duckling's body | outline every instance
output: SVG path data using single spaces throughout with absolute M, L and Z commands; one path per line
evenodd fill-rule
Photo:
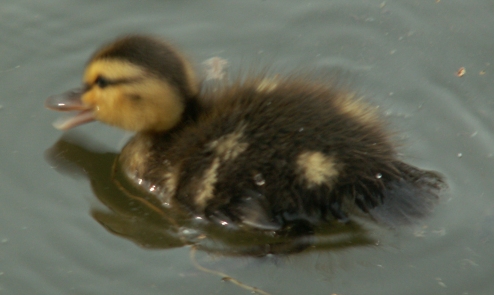
M 402 162 L 397 158 L 395 148 L 381 120 L 375 111 L 349 94 L 337 89 L 292 78 L 271 80 L 262 78 L 250 79 L 211 93 L 200 93 L 190 66 L 175 50 L 158 40 L 143 36 L 129 36 L 104 47 L 89 61 L 85 76 L 85 89 L 74 94 L 82 102 L 76 106 L 87 116 L 64 125 L 70 127 L 95 118 L 107 123 L 138 132 L 125 147 L 120 156 L 120 164 L 132 180 L 161 199 L 164 205 L 188 208 L 192 214 L 224 225 L 229 224 L 279 231 L 298 219 L 311 224 L 333 219 L 347 221 L 353 212 L 359 211 L 390 222 L 408 222 L 429 212 L 443 184 L 442 178 L 434 172 L 423 171 Z M 58 110 L 75 109 L 72 105 L 62 107 L 60 97 L 49 99 L 47 105 Z

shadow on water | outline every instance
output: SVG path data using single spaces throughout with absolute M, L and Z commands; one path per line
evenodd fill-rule
M 261 257 L 270 254 L 292 254 L 301 252 L 335 250 L 361 246 L 375 245 L 376 241 L 362 225 L 352 222 L 341 224 L 337 222 L 329 223 L 316 229 L 310 234 L 299 234 L 295 229 L 286 232 L 258 231 L 228 228 L 205 222 L 176 207 L 172 209 L 164 207 L 157 198 L 140 190 L 127 180 L 116 164 L 119 154 L 106 152 L 104 148 L 78 133 L 71 133 L 65 135 L 46 152 L 46 158 L 60 173 L 72 176 L 82 176 L 89 179 L 95 196 L 106 206 L 108 210 L 92 207 L 91 212 L 92 217 L 110 232 L 130 240 L 143 248 L 158 249 L 169 249 L 188 245 L 200 250 L 221 255 Z

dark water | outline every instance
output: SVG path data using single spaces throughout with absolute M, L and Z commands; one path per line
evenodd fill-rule
M 199 64 L 214 55 L 226 59 L 234 70 L 253 63 L 272 64 L 278 69 L 314 68 L 322 72 L 339 69 L 350 85 L 382 108 L 395 128 L 402 131 L 406 142 L 402 151 L 408 161 L 419 166 L 440 171 L 446 175 L 450 189 L 432 217 L 419 226 L 392 231 L 378 231 L 376 245 L 329 250 L 278 258 L 236 258 L 197 252 L 196 259 L 201 265 L 217 270 L 274 294 L 492 294 L 494 266 L 494 117 L 494 73 L 493 2 L 489 0 L 465 1 L 285 1 L 48 1 L 40 2 L 7 0 L 2 3 L 0 13 L 0 143 L 0 294 L 246 294 L 250 293 L 213 275 L 197 270 L 189 257 L 190 247 L 149 250 L 110 232 L 93 218 L 94 213 L 107 211 L 85 178 L 61 173 L 43 155 L 62 135 L 50 125 L 57 115 L 42 108 L 46 97 L 78 85 L 83 66 L 89 54 L 103 42 L 125 33 L 142 32 L 160 35 L 172 40 Z M 123 144 L 124 133 L 94 122 L 77 130 L 86 138 L 116 152 Z M 461 79 L 455 75 L 460 67 L 465 67 L 466 73 Z

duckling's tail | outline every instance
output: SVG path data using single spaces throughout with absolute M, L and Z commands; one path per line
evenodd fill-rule
M 399 177 L 386 183 L 384 191 L 382 192 L 383 200 L 382 204 L 370 210 L 369 213 L 377 220 L 385 224 L 392 226 L 412 224 L 429 215 L 433 210 L 439 199 L 439 195 L 447 186 L 442 175 L 436 172 L 432 171 L 421 170 L 417 168 L 401 162 L 397 162 L 396 167 L 399 172 Z

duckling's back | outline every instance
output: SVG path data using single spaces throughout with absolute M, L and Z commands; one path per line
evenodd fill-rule
M 397 158 L 394 145 L 379 116 L 369 107 L 349 94 L 330 87 L 296 80 L 260 80 L 250 80 L 203 96 L 198 115 L 170 132 L 159 134 L 138 134 L 123 150 L 121 159 L 129 174 L 171 206 L 183 206 L 193 214 L 223 224 L 240 225 L 269 230 L 277 230 L 300 220 L 313 224 L 323 221 L 335 219 L 345 222 L 351 217 L 351 212 L 359 211 L 392 224 L 407 222 L 426 215 L 431 209 L 443 184 L 441 177 L 433 172 L 423 171 L 402 162 Z

